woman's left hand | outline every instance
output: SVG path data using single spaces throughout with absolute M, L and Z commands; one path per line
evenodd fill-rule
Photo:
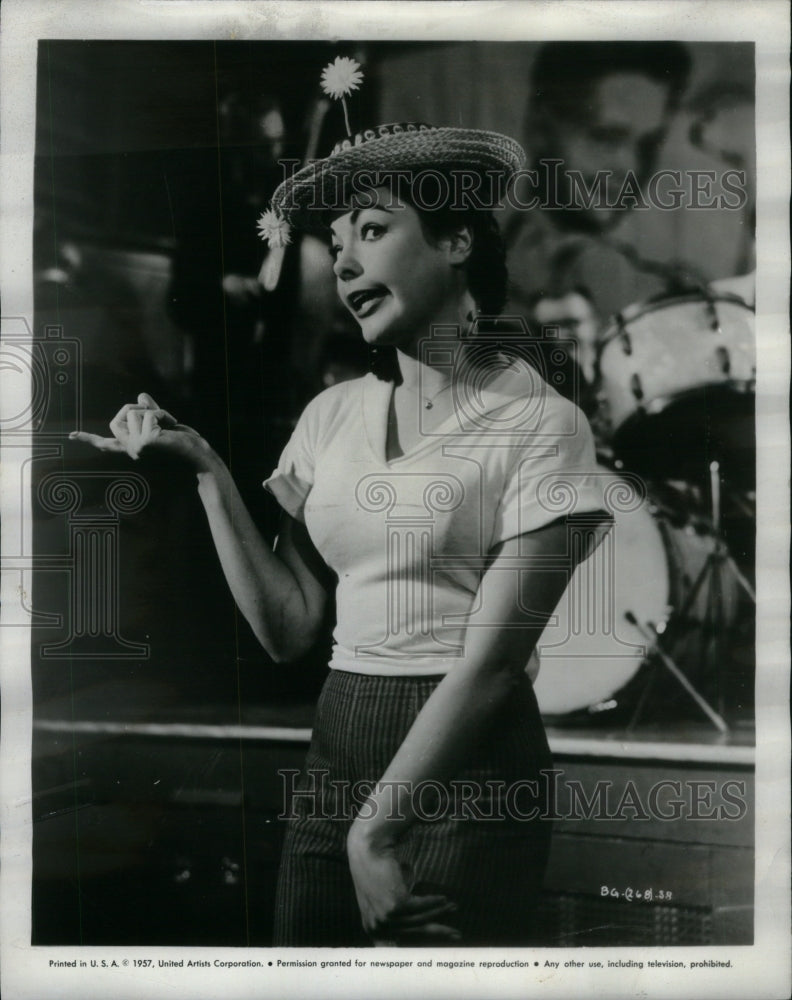
M 377 844 L 363 834 L 353 825 L 347 840 L 347 853 L 364 929 L 377 945 L 417 944 L 426 942 L 455 944 L 460 941 L 461 936 L 458 930 L 445 921 L 452 918 L 457 907 L 443 895 L 413 895 L 408 888 L 393 845 L 385 843 Z

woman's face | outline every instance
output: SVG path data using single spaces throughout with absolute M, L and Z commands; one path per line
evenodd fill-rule
M 378 188 L 331 224 L 332 247 L 338 295 L 359 324 L 364 338 L 368 344 L 390 345 L 407 349 L 429 334 L 433 322 L 458 322 L 457 308 L 460 276 L 453 239 L 442 239 L 434 246 L 426 240 L 417 211 L 386 188 Z

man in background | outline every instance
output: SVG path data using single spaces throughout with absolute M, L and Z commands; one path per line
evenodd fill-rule
M 571 396 L 575 382 L 583 409 L 590 409 L 597 337 L 608 317 L 631 303 L 704 279 L 683 261 L 656 261 L 634 245 L 634 235 L 626 230 L 642 189 L 657 164 L 657 156 L 682 99 L 691 67 L 686 47 L 676 42 L 559 42 L 540 47 L 531 70 L 531 93 L 526 125 L 526 143 L 535 184 L 533 190 L 515 191 L 521 203 L 531 194 L 538 206 L 525 211 L 516 206 L 505 223 L 511 284 L 510 311 L 526 316 L 536 332 L 551 325 L 576 346 L 576 356 L 561 367 L 577 366 L 577 379 L 556 378 L 560 390 Z
M 602 318 L 627 304 L 662 290 L 667 281 L 666 272 L 654 273 L 653 262 L 631 259 L 630 248 L 620 241 L 621 230 L 636 205 L 634 178 L 642 189 L 656 165 L 658 153 L 686 87 L 690 66 L 689 55 L 681 43 L 576 42 L 547 44 L 538 51 L 531 74 L 531 95 L 526 127 L 530 165 L 536 172 L 539 209 L 514 212 L 506 227 L 515 303 L 540 291 L 549 297 L 560 297 L 576 286 L 587 287 Z

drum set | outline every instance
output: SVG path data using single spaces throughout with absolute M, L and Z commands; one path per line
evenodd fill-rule
M 574 725 L 599 721 L 633 728 L 639 721 L 706 720 L 726 733 L 752 704 L 754 596 L 752 584 L 755 525 L 755 446 L 754 413 L 756 356 L 754 311 L 736 296 L 699 290 L 688 294 L 660 298 L 629 307 L 613 319 L 599 341 L 596 369 L 597 411 L 590 417 L 597 441 L 600 475 L 614 526 L 593 554 L 575 570 L 566 594 L 537 644 L 543 666 L 534 685 L 542 714 L 554 724 Z

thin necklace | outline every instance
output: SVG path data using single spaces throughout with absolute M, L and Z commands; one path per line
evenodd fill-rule
M 417 392 L 417 390 L 410 386 L 408 386 L 404 383 L 401 384 L 405 389 L 415 395 L 418 395 L 422 399 L 424 408 L 428 410 L 432 409 L 434 405 L 434 402 L 441 393 L 451 386 L 452 382 L 449 381 L 433 394 L 429 396 Z

